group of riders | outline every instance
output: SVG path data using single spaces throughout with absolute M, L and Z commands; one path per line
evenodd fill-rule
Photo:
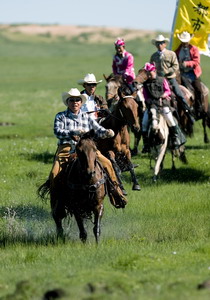
M 176 79 L 176 75 L 179 70 L 183 82 L 188 81 L 193 87 L 195 91 L 198 111 L 202 109 L 202 95 L 200 75 L 201 75 L 200 58 L 198 49 L 189 43 L 192 37 L 191 34 L 185 31 L 178 35 L 181 44 L 175 52 L 167 49 L 166 46 L 169 39 L 159 34 L 151 43 L 156 46 L 157 50 L 151 57 L 149 62 L 145 63 L 144 70 L 147 72 L 148 78 L 143 84 L 143 94 L 145 102 L 145 109 L 142 122 L 142 133 L 144 146 L 142 152 L 145 153 L 150 151 L 147 133 L 148 129 L 149 115 L 149 111 L 151 107 L 162 106 L 162 113 L 169 127 L 173 148 L 178 148 L 181 144 L 178 134 L 178 126 L 173 117 L 170 107 L 171 96 L 173 92 L 181 103 L 184 111 L 190 122 L 194 123 L 195 114 L 194 117 L 182 92 Z M 80 136 L 84 133 L 94 129 L 96 135 L 100 138 L 113 138 L 115 134 L 112 129 L 106 129 L 100 125 L 98 121 L 109 108 L 105 99 L 101 96 L 96 94 L 97 85 L 103 81 L 101 80 L 97 81 L 95 75 L 89 73 L 82 79 L 77 82 L 85 88 L 80 92 L 77 88 L 71 88 L 69 91 L 62 94 L 63 103 L 67 106 L 66 110 L 56 114 L 54 124 L 54 133 L 58 140 L 58 146 L 49 179 L 50 188 L 54 189 L 59 180 L 59 174 L 64 173 L 75 152 L 75 147 Z M 125 40 L 119 37 L 114 44 L 116 52 L 113 58 L 112 67 L 112 71 L 114 75 L 121 75 L 128 88 L 128 94 L 132 95 L 137 89 L 135 82 L 134 59 L 133 55 L 125 50 Z M 119 185 L 118 180 L 110 160 L 97 151 L 97 157 L 106 172 L 111 183 L 108 193 L 111 202 L 115 207 L 120 208 L 125 207 L 127 200 Z

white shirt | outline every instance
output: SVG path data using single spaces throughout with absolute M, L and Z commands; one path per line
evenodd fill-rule
M 94 111 L 93 112 L 97 111 L 97 106 L 95 101 L 94 100 L 94 96 L 92 95 L 88 96 L 86 93 L 87 99 L 85 103 L 85 104 L 82 105 L 81 110 L 83 112 L 90 112 Z M 95 113 L 91 113 L 90 116 L 95 119 L 96 119 L 96 115 Z

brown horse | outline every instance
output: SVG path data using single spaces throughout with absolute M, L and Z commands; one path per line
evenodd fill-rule
M 106 128 L 111 128 L 115 132 L 115 136 L 113 138 L 108 140 L 106 144 L 102 141 L 98 141 L 98 149 L 106 156 L 111 160 L 114 168 L 118 177 L 122 189 L 125 193 L 122 183 L 119 172 L 119 166 L 122 171 L 130 171 L 131 177 L 133 184 L 132 190 L 140 190 L 140 186 L 138 182 L 134 171 L 134 167 L 131 162 L 130 143 L 130 138 L 128 130 L 128 125 L 134 131 L 139 131 L 140 128 L 138 114 L 138 106 L 133 97 L 131 96 L 124 96 L 123 92 L 119 93 L 119 88 L 121 85 L 121 76 L 114 76 L 109 78 L 106 86 L 106 95 L 111 112 L 109 116 L 102 120 L 100 124 Z
M 181 84 L 180 87 L 182 87 L 183 91 L 184 94 L 186 89 L 187 90 L 186 94 L 190 95 L 190 102 L 196 122 L 198 120 L 202 120 L 203 132 L 204 138 L 203 136 L 204 142 L 205 143 L 209 143 L 209 138 L 207 132 L 207 127 L 210 128 L 210 105 L 208 101 L 209 94 L 209 90 L 202 81 L 201 83 L 202 91 L 202 96 L 203 100 L 200 104 L 197 98 L 196 100 L 196 94 L 194 89 L 192 85 L 189 80 L 183 77 L 181 77 L 180 73 L 177 73 L 177 81 Z M 180 121 L 181 124 L 186 133 L 189 133 L 189 136 L 192 136 L 191 132 L 188 132 L 188 128 L 185 125 L 186 121 L 186 117 L 183 116 Z M 185 95 L 186 99 L 188 98 Z
M 83 135 L 76 146 L 76 155 L 72 158 L 66 171 L 59 173 L 53 187 L 50 186 L 48 181 L 38 189 L 38 195 L 44 198 L 49 191 L 50 195 L 50 198 L 52 214 L 54 220 L 57 228 L 57 232 L 58 236 L 62 237 L 63 233 L 62 220 L 69 214 L 74 215 L 79 229 L 81 241 L 85 242 L 87 238 L 87 233 L 84 226 L 84 219 L 91 218 L 94 214 L 94 223 L 93 232 L 97 243 L 99 241 L 101 220 L 103 213 L 103 201 L 106 194 L 106 176 L 100 164 L 97 159 L 97 148 L 93 139 L 94 135 L 93 131 L 90 132 Z

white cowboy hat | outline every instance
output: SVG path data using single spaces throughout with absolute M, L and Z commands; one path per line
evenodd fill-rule
M 92 83 L 97 84 L 102 82 L 102 80 L 96 81 L 96 78 L 94 74 L 90 73 L 89 73 L 85 75 L 84 79 L 80 79 L 78 82 L 78 84 L 83 85 L 85 83 Z
M 165 42 L 170 40 L 162 35 L 158 35 L 155 39 L 152 39 L 152 44 L 156 45 L 154 44 L 157 42 L 161 42 L 165 41 Z
M 67 101 L 68 98 L 73 97 L 80 97 L 82 101 L 82 103 L 83 105 L 86 101 L 87 100 L 85 95 L 81 94 L 77 88 L 72 88 L 67 92 L 62 93 L 62 97 L 63 103 L 67 106 L 68 106 Z
M 190 41 L 194 35 L 189 33 L 190 32 L 184 31 L 180 34 L 177 34 L 177 36 L 181 42 L 186 43 Z

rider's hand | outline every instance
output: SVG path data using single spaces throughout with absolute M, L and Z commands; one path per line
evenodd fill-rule
M 164 77 L 165 76 L 165 72 L 164 71 L 160 71 L 159 74 L 159 76 Z
M 80 130 L 75 130 L 74 132 L 74 136 L 80 136 L 86 132 L 87 131 L 82 130 L 84 129 L 78 129 Z
M 115 137 L 114 136 L 115 134 L 113 130 L 111 129 L 107 129 L 106 133 L 106 137 L 109 138 Z

